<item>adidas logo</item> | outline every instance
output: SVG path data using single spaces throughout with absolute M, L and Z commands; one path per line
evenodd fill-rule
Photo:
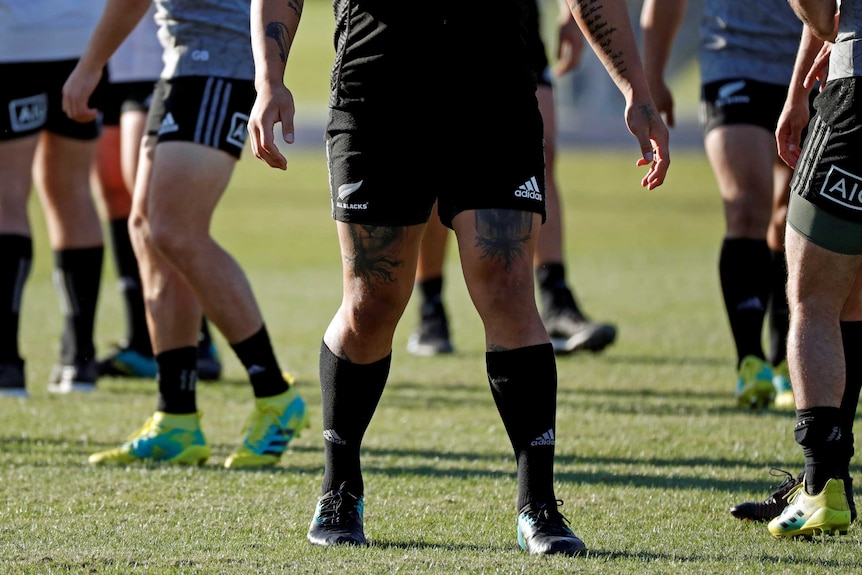
M 160 126 L 158 133 L 160 135 L 165 133 L 169 133 L 178 131 L 179 127 L 176 123 L 171 113 L 169 111 L 163 119 Z
M 518 188 L 513 194 L 517 197 L 526 198 L 541 201 L 543 200 L 543 196 L 540 190 L 535 176 L 533 176 Z
M 338 445 L 345 445 L 348 443 L 340 437 L 334 429 L 328 429 L 323 432 L 323 436 L 325 440 L 331 443 Z
M 550 429 L 534 439 L 530 444 L 531 447 L 542 446 L 555 446 L 555 435 L 553 429 Z

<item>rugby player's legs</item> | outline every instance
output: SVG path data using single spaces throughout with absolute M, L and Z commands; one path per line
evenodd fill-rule
M 419 250 L 426 224 L 403 226 L 372 226 L 338 221 L 337 227 L 342 260 L 343 299 L 324 336 L 324 343 L 339 357 L 361 364 L 372 363 L 391 354 L 394 331 L 412 294 Z
M 484 325 L 486 336 L 486 350 L 491 351 L 520 348 L 549 343 L 549 336 L 538 314 L 533 281 L 533 259 L 542 222 L 542 214 L 509 209 L 480 209 L 461 212 L 452 219 L 458 243 L 461 263 L 468 291 Z
M 31 232 L 27 208 L 32 182 L 31 170 L 32 162 L 39 139 L 38 133 L 29 136 L 10 140 L 0 141 L 0 234 L 13 234 L 31 237 Z
M 143 281 L 154 353 L 189 346 L 196 346 L 201 319 L 201 308 L 231 343 L 242 341 L 260 330 L 263 321 L 248 280 L 236 260 L 220 246 L 209 233 L 214 210 L 229 183 L 236 161 L 233 156 L 215 148 L 187 141 L 172 141 L 155 144 L 155 137 L 146 138 L 140 160 L 131 218 L 134 243 Z

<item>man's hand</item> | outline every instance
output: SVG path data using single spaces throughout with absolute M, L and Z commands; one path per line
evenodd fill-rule
M 668 130 L 652 102 L 642 101 L 627 106 L 625 117 L 629 130 L 638 140 L 642 153 L 642 158 L 637 161 L 638 166 L 650 165 L 650 169 L 641 181 L 641 185 L 651 190 L 661 185 L 665 178 L 670 162 Z
M 99 110 L 89 107 L 89 100 L 101 78 L 102 70 L 89 71 L 79 62 L 64 84 L 62 91 L 62 109 L 72 120 L 84 123 L 96 120 Z
M 775 133 L 779 157 L 790 167 L 795 169 L 801 154 L 801 148 L 802 134 L 810 121 L 810 112 L 807 91 L 791 91 L 786 100 L 779 119 Z M 817 54 L 803 81 L 804 88 L 811 89 L 819 80 L 821 91 L 827 82 L 829 57 L 832 47 L 832 43 L 824 43 Z
M 292 94 L 282 83 L 259 90 L 249 118 L 248 129 L 251 141 L 251 148 L 255 156 L 275 168 L 286 170 L 287 162 L 285 157 L 279 150 L 274 140 L 274 133 L 275 125 L 280 122 L 282 127 L 282 137 L 287 144 L 292 144 L 294 140 L 294 121 L 295 108 Z
M 555 77 L 560 77 L 570 71 L 576 69 L 580 62 L 585 40 L 576 22 L 569 11 L 560 15 L 557 43 L 557 61 L 553 64 L 552 72 Z

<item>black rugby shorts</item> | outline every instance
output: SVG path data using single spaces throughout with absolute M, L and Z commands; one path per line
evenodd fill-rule
M 157 135 L 158 142 L 177 141 L 193 142 L 222 150 L 239 159 L 247 137 L 247 127 L 250 111 L 254 103 L 255 93 L 253 81 L 204 76 L 190 76 L 170 79 L 162 79 L 157 82 L 147 121 L 147 135 Z
M 0 105 L 0 141 L 12 140 L 28 136 L 45 130 L 69 138 L 88 141 L 96 139 L 100 135 L 101 124 L 98 119 L 91 122 L 81 123 L 70 119 L 62 109 L 62 87 L 77 63 L 76 59 L 59 61 L 8 63 L 0 64 Z M 96 90 L 91 100 L 91 106 L 99 107 L 99 99 L 104 88 L 104 81 Z

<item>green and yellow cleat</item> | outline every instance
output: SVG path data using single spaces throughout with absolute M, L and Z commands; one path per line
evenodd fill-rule
M 773 372 L 772 381 L 775 392 L 774 407 L 777 409 L 791 411 L 796 409 L 795 400 L 790 379 L 789 370 L 787 360 L 783 360 L 779 365 L 773 367 L 772 374 Z
M 846 535 L 851 521 L 851 512 L 845 492 L 844 482 L 840 479 L 830 479 L 818 495 L 808 495 L 804 488 L 804 483 L 800 483 L 787 495 L 788 505 L 779 516 L 770 521 L 767 527 L 770 533 L 776 538 L 789 537 L 800 537 L 809 538 L 819 534 L 831 534 Z
M 740 407 L 754 409 L 765 409 L 775 397 L 775 390 L 772 379 L 772 370 L 769 363 L 753 355 L 749 355 L 743 358 L 739 368 L 737 386 L 735 394 L 737 403 Z
M 117 448 L 92 454 L 87 461 L 92 465 L 124 465 L 140 461 L 162 462 L 187 465 L 201 465 L 210 457 L 210 450 L 202 433 L 199 414 L 171 414 L 157 411 L 143 426 L 129 437 L 126 443 Z
M 296 392 L 292 386 L 287 391 L 275 396 L 255 399 L 255 409 L 245 427 L 245 437 L 241 446 L 226 459 L 225 468 L 251 468 L 273 466 L 278 462 L 293 437 L 299 437 L 301 430 L 309 426 L 309 413 L 304 401 Z

